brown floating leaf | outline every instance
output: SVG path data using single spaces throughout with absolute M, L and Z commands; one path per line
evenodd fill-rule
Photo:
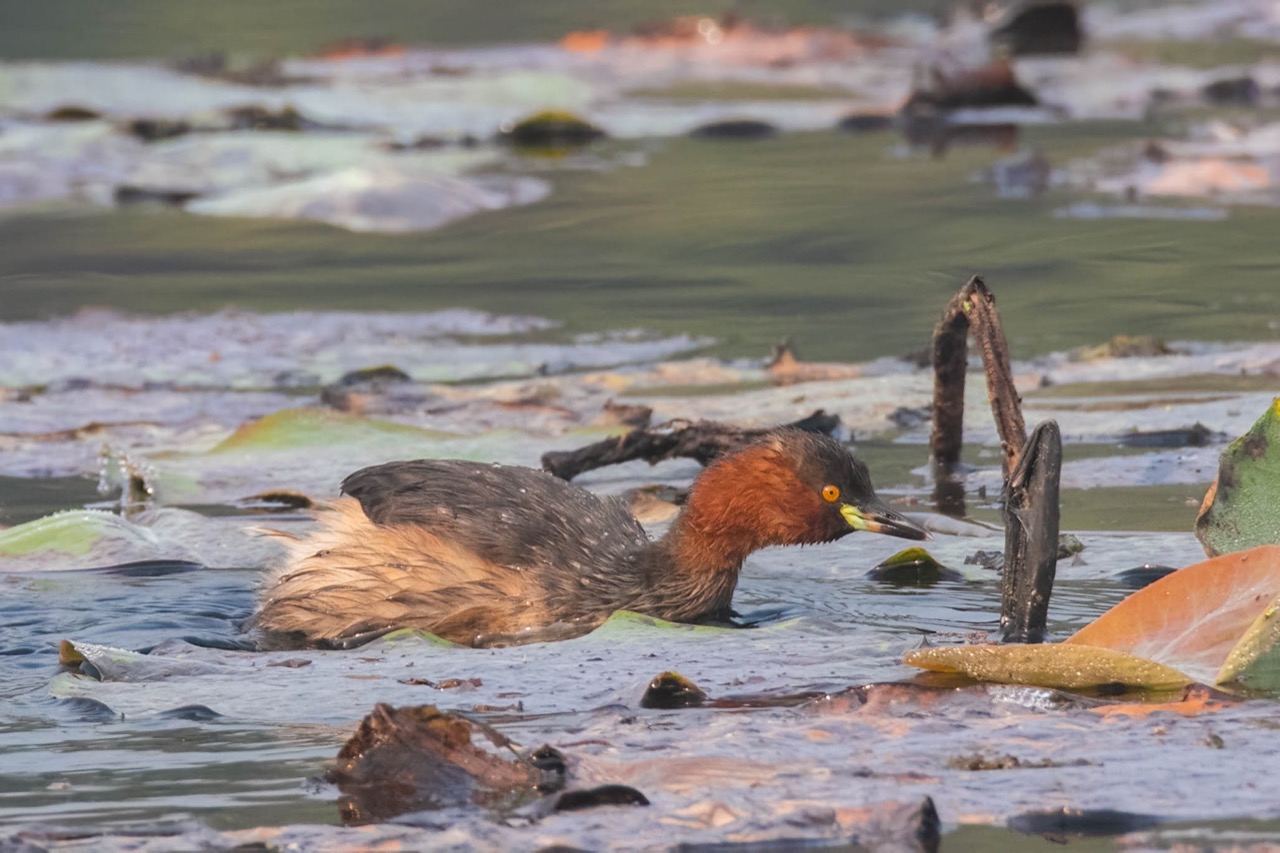
M 85 661 L 85 657 L 80 652 L 71 641 L 64 639 L 59 642 L 59 662 L 61 666 L 72 668 L 77 667 Z
M 468 805 L 487 805 L 507 796 L 518 798 L 520 794 L 539 795 L 538 786 L 544 782 L 544 771 L 531 760 L 507 760 L 472 744 L 471 735 L 476 730 L 498 743 L 506 740 L 495 732 L 454 714 L 442 713 L 431 705 L 398 709 L 378 703 L 338 754 L 338 761 L 326 774 L 327 780 L 338 785 L 343 794 L 340 805 L 343 821 L 349 825 L 382 821 L 410 811 Z

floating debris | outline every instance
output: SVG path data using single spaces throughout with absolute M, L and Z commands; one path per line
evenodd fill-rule
M 1188 447 L 1203 447 L 1226 442 L 1227 435 L 1215 432 L 1198 422 L 1189 428 L 1164 430 L 1142 431 L 1135 431 L 1120 436 L 1118 442 L 1123 447 L 1158 447 L 1165 448 Z
M 962 581 L 966 579 L 963 574 L 940 563 L 925 548 L 913 547 L 896 553 L 873 568 L 866 574 L 869 579 L 899 586 L 911 586 L 920 587 L 931 586 L 942 581 Z
M 73 105 L 67 105 L 52 110 L 46 114 L 45 120 L 52 122 L 73 122 L 96 121 L 102 119 L 102 114 L 94 109 Z
M 490 729 L 430 705 L 397 709 L 379 703 L 338 753 L 338 762 L 326 772 L 326 780 L 338 786 L 343 795 L 338 807 L 345 825 L 382 822 L 406 813 L 462 806 L 510 806 L 529 802 L 541 796 L 543 789 L 563 787 L 563 758 L 559 763 L 560 772 L 548 774 L 533 755 L 506 760 L 476 746 L 471 739 L 476 732 L 500 746 L 510 745 L 508 740 Z
M 778 128 L 769 122 L 755 119 L 726 119 L 699 126 L 688 134 L 693 138 L 711 140 L 757 140 L 773 138 L 779 134 Z
M 991 23 L 988 38 L 993 54 L 1009 57 L 1043 55 L 1074 55 L 1080 52 L 1085 37 L 1076 3 L 1063 0 L 1029 0 L 1029 2 L 1015 3 L 1000 11 Z
M 548 110 L 533 114 L 500 129 L 499 140 L 524 149 L 568 149 L 581 147 L 607 136 L 603 130 L 571 112 L 560 110 Z
M 650 681 L 639 703 L 641 708 L 666 709 L 701 707 L 707 700 L 707 694 L 691 681 L 674 671 L 661 673 Z

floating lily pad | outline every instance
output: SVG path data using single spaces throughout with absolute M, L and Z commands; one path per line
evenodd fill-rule
M 41 572 L 79 570 L 92 568 L 155 566 L 259 566 L 275 561 L 279 556 L 279 544 L 267 538 L 250 534 L 236 519 L 211 519 L 194 512 L 173 508 L 159 508 L 137 513 L 127 518 L 99 510 L 76 510 L 60 512 L 0 531 L 0 572 Z
M 438 440 L 453 437 L 451 434 L 387 421 L 367 419 L 329 410 L 296 408 L 281 410 L 241 427 L 211 450 L 211 454 L 231 451 L 295 449 L 306 446 L 338 446 L 362 442 L 377 436 L 420 437 L 424 440 Z
M 1227 447 L 1222 453 L 1217 478 L 1206 497 L 1196 522 L 1196 534 L 1210 555 L 1241 551 L 1258 545 L 1280 543 L 1280 444 L 1280 398 L 1277 398 L 1250 430 Z
M 1280 662 L 1268 662 L 1275 654 L 1275 632 L 1265 615 L 1280 592 L 1280 546 L 1267 546 L 1240 553 L 1229 554 L 1181 569 L 1137 591 L 1066 640 L 1065 644 L 1104 647 L 1176 667 L 1205 683 L 1215 684 L 1235 680 L 1254 681 L 1265 669 Z
M 1059 645 L 982 645 L 916 650 L 903 658 L 908 664 L 937 671 L 961 672 L 975 679 L 1069 689 L 1111 683 L 1163 689 L 1196 681 L 1212 684 L 1238 684 L 1261 689 L 1280 688 L 1280 546 L 1267 546 L 1240 553 L 1226 555 L 1179 570 L 1137 591 Z
M 1259 689 L 1274 689 L 1280 685 L 1280 648 L 1277 643 L 1280 638 L 1280 620 L 1276 616 L 1280 608 L 1280 596 L 1265 607 L 1228 654 L 1217 676 L 1217 684 L 1237 683 L 1244 686 Z
M 1152 661 L 1110 649 L 1064 643 L 1031 645 L 1019 644 L 995 645 L 988 644 L 919 649 L 907 654 L 903 659 L 907 664 L 938 672 L 961 673 L 977 680 L 1068 689 L 1079 689 L 1119 683 L 1132 688 L 1169 689 L 1183 686 L 1192 682 L 1191 678 L 1179 671 Z
M 52 514 L 0 532 L 0 556 L 16 557 L 42 553 L 80 557 L 89 554 L 97 543 L 105 537 L 135 539 L 139 542 L 145 542 L 147 538 L 143 532 L 114 514 L 102 511 L 78 510 Z

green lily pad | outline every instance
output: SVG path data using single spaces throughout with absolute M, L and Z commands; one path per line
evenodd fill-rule
M 904 656 L 904 663 L 933 671 L 964 674 L 976 680 L 1064 689 L 1081 689 L 1113 684 L 1145 689 L 1171 689 L 1192 683 L 1193 679 L 1176 669 L 1145 659 L 1110 649 L 1073 644 L 1018 644 L 996 645 L 986 644 L 918 649 Z
M 208 452 L 215 454 L 235 451 L 266 450 L 289 450 L 302 447 L 336 446 L 359 443 L 384 436 L 438 440 L 456 437 L 451 434 L 392 422 L 365 418 L 327 409 L 295 408 L 278 411 L 242 426 Z
M 71 510 L 52 514 L 0 531 L 0 558 L 25 558 L 23 568 L 39 568 L 30 559 L 44 557 L 52 559 L 71 557 L 82 558 L 98 555 L 108 563 L 121 553 L 151 556 L 160 548 L 158 538 L 145 528 L 132 523 L 113 513 L 95 510 Z M 82 559 L 77 561 L 77 568 L 86 561 Z
M 564 110 L 544 110 L 522 119 L 500 133 L 500 139 L 522 149 L 566 149 L 585 145 L 606 135 L 603 130 L 570 111 Z
M 1280 462 L 1280 399 L 1278 397 L 1247 433 L 1230 444 L 1221 455 L 1217 479 L 1207 494 L 1196 521 L 1196 534 L 1210 556 L 1244 550 L 1263 544 L 1280 544 Z
M 425 630 L 414 628 L 402 628 L 391 631 L 379 638 L 378 643 L 389 647 L 393 646 L 421 644 L 450 648 L 458 647 L 458 644 Z

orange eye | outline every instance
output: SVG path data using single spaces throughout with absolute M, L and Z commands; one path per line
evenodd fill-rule
M 825 485 L 822 491 L 822 497 L 828 502 L 834 503 L 839 500 L 841 492 L 839 488 L 833 485 Z

